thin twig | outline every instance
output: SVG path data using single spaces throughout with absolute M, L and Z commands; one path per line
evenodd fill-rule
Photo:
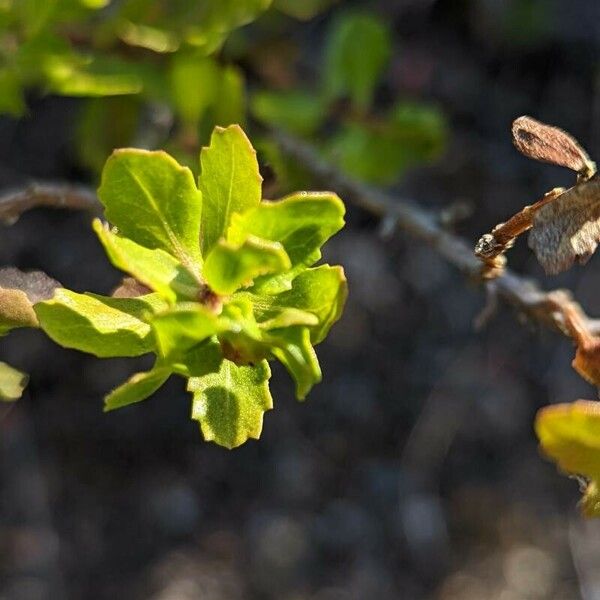
M 60 208 L 78 210 L 87 210 L 95 212 L 100 211 L 100 204 L 95 193 L 87 187 L 69 184 L 35 183 L 26 187 L 7 191 L 0 195 L 0 221 L 9 224 L 14 223 L 25 212 L 33 208 L 40 207 Z
M 468 279 L 483 287 L 487 282 L 482 276 L 482 265 L 473 252 L 473 244 L 444 229 L 435 213 L 425 210 L 409 200 L 397 197 L 357 181 L 340 172 L 337 168 L 327 163 L 311 145 L 279 130 L 273 130 L 272 134 L 284 153 L 299 164 L 321 184 L 337 192 L 346 200 L 378 216 L 395 218 L 398 229 L 403 230 L 432 247 L 451 264 L 458 268 Z M 534 281 L 518 275 L 507 269 L 501 276 L 493 281 L 494 293 L 537 322 L 566 336 L 571 337 L 564 321 L 564 307 L 576 304 L 567 290 L 542 291 Z M 600 332 L 600 321 L 584 317 L 588 331 Z

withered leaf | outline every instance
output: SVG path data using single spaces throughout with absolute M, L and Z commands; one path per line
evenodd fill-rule
M 52 298 L 55 288 L 61 287 L 61 284 L 41 271 L 36 271 L 24 272 L 18 269 L 10 267 L 0 268 L 0 288 L 20 290 L 26 294 L 32 304 Z
M 542 123 L 528 116 L 523 116 L 518 118 L 513 122 L 512 129 L 513 142 L 517 149 L 527 157 L 540 161 L 566 167 L 588 178 L 595 174 L 595 166 L 585 151 L 572 136 L 559 128 Z
M 529 235 L 528 243 L 546 272 L 550 274 L 556 274 L 568 269 L 577 261 L 583 265 L 594 252 L 600 240 L 600 178 L 595 176 L 589 180 L 581 182 L 559 195 L 551 202 L 538 209 L 533 218 L 533 225 Z
M 566 303 L 561 306 L 561 310 L 566 328 L 576 345 L 576 353 L 572 365 L 581 377 L 590 383 L 600 388 L 600 337 L 593 334 L 590 330 L 584 314 L 579 305 L 571 301 Z
M 0 336 L 15 327 L 36 327 L 38 323 L 36 315 L 33 309 L 33 304 L 52 297 L 55 289 L 61 286 L 58 282 L 41 272 L 37 271 L 26 273 L 14 268 L 0 268 Z

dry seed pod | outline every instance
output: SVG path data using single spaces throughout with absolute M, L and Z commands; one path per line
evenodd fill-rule
M 547 125 L 527 116 L 522 116 L 513 121 L 512 128 L 513 143 L 520 152 L 530 158 L 540 161 L 566 167 L 576 172 L 584 179 L 589 179 L 596 171 L 595 165 L 585 151 L 573 137 L 559 128 Z
M 547 274 L 557 274 L 571 267 L 576 261 L 583 264 L 592 256 L 600 241 L 600 178 L 596 176 L 589 180 L 581 182 L 557 196 L 553 201 L 542 206 L 535 212 L 528 242 Z

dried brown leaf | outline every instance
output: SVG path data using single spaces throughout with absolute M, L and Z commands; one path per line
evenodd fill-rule
M 557 274 L 570 268 L 576 261 L 583 265 L 594 252 L 600 240 L 600 178 L 596 176 L 591 179 L 577 184 L 556 197 L 553 201 L 539 208 L 533 218 L 533 225 L 529 235 L 528 244 L 548 274 Z
M 58 282 L 41 272 L 37 271 L 26 273 L 14 268 L 0 268 L 0 335 L 15 327 L 36 327 L 38 323 L 36 315 L 33 309 L 33 304 L 52 297 L 56 288 L 61 286 Z
M 586 152 L 572 136 L 559 128 L 542 123 L 528 116 L 523 116 L 518 118 L 513 122 L 512 129 L 513 142 L 517 149 L 527 157 L 540 161 L 566 167 L 580 174 L 585 178 L 591 177 L 595 172 L 595 166 Z
M 572 363 L 573 368 L 578 372 L 580 376 L 593 385 L 600 387 L 600 338 L 592 333 L 589 329 L 580 306 L 573 302 L 562 305 L 562 312 L 566 328 L 573 339 L 577 347 L 575 357 Z

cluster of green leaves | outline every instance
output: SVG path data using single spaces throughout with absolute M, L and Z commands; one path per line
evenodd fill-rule
M 112 264 L 134 278 L 139 289 L 134 297 L 108 297 L 90 293 L 80 294 L 60 287 L 51 298 L 32 305 L 41 328 L 58 344 L 103 357 L 136 356 L 154 352 L 156 359 L 150 371 L 136 374 L 106 397 L 105 410 L 111 410 L 143 400 L 156 391 L 173 373 L 188 379 L 187 388 L 193 395 L 192 418 L 199 421 L 204 437 L 230 449 L 260 435 L 264 412 L 273 406 L 268 384 L 271 372 L 267 360 L 278 359 L 294 379 L 297 399 L 303 399 L 322 375 L 313 346 L 322 341 L 342 310 L 347 291 L 343 269 L 327 265 L 313 266 L 321 257 L 321 245 L 343 227 L 344 205 L 334 194 L 301 192 L 274 202 L 262 200 L 261 179 L 254 149 L 239 126 L 215 129 L 209 146 L 201 150 L 200 175 L 196 185 L 192 172 L 163 151 L 118 150 L 107 160 L 98 193 L 111 227 L 95 219 L 93 226 Z
M 252 97 L 252 110 L 257 118 L 302 136 L 312 136 L 335 114 L 337 129 L 323 148 L 325 155 L 347 172 L 364 180 L 379 183 L 389 183 L 398 179 L 409 167 L 438 158 L 445 147 L 447 127 L 442 113 L 432 105 L 403 100 L 398 101 L 382 115 L 374 113 L 374 99 L 392 53 L 392 39 L 387 25 L 372 14 L 347 12 L 335 19 L 327 37 L 320 86 L 317 90 L 259 91 Z M 293 168 L 287 165 L 274 147 L 268 146 L 267 151 L 280 176 L 294 179 Z M 349 101 L 349 110 L 340 111 L 339 103 Z

